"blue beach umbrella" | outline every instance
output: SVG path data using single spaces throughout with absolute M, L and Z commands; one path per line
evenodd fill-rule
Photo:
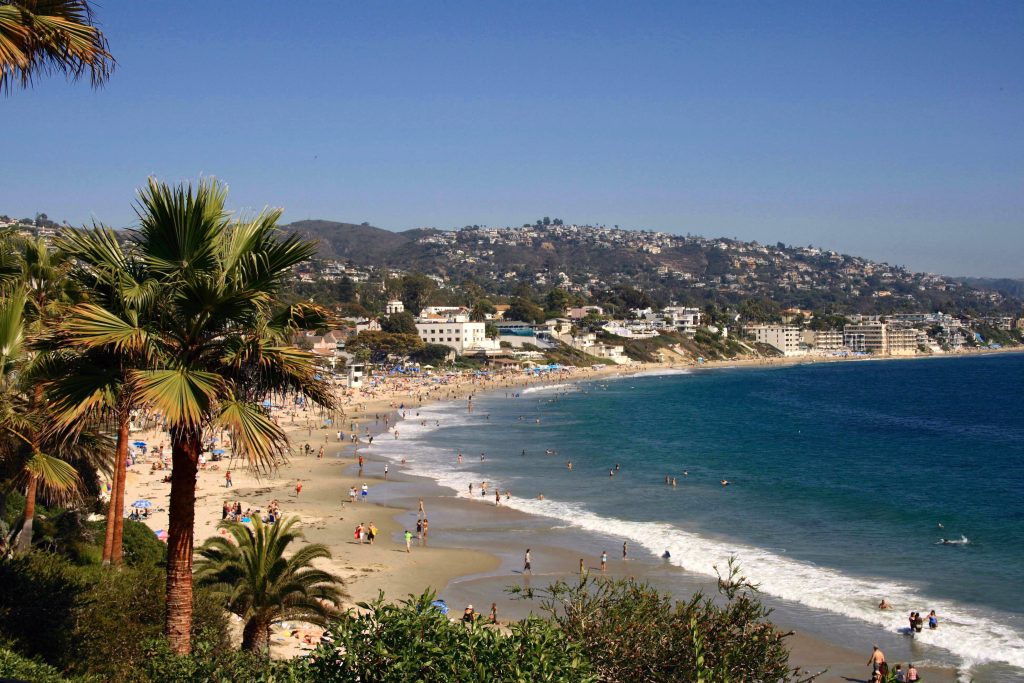
M 449 611 L 449 607 L 447 605 L 444 600 L 439 599 L 431 602 L 431 606 L 435 608 L 444 615 L 447 615 Z
M 132 503 L 130 507 L 137 508 L 151 508 L 152 504 L 149 500 L 141 499 Z
M 217 449 L 212 451 L 212 453 L 216 455 L 224 454 L 226 450 L 222 449 Z
M 140 448 L 145 447 L 147 446 L 146 442 L 142 441 L 136 441 L 132 444 L 136 447 Z

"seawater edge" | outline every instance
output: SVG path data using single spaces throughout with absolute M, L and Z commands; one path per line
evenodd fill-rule
M 747 365 L 747 367 L 764 368 L 775 366 L 790 365 L 794 363 L 787 363 L 785 364 L 778 363 L 774 364 L 759 364 Z M 487 545 L 478 537 L 474 537 L 471 542 L 472 547 L 481 548 Z M 456 586 L 460 584 L 465 584 L 477 580 L 472 578 L 468 579 L 462 578 L 451 583 L 450 586 Z M 985 355 L 986 354 L 956 354 L 958 355 L 942 356 L 948 358 L 954 358 Z M 445 538 L 442 540 L 446 544 L 453 543 L 456 545 L 460 545 L 459 539 Z M 509 567 L 514 566 L 515 562 L 508 560 L 502 570 L 503 571 L 507 571 Z M 483 512 L 475 513 L 470 513 L 475 517 L 480 517 L 480 515 L 485 514 Z M 664 368 L 652 368 L 653 372 L 666 369 Z M 627 376 L 634 376 L 639 373 L 633 372 Z M 496 513 L 501 514 L 497 509 L 492 511 Z M 466 542 L 468 539 L 462 539 L 462 542 Z M 484 507 L 477 504 L 474 504 L 478 507 Z M 726 368 L 731 366 L 723 364 Z M 435 507 L 438 503 L 434 503 Z M 504 514 L 508 514 L 506 510 Z M 511 554 L 515 555 L 515 551 Z M 644 374 L 643 372 L 638 374 Z M 693 370 L 693 368 L 688 369 Z

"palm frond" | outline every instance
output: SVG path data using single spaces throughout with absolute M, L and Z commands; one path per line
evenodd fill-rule
M 286 451 L 287 437 L 282 429 L 264 413 L 258 405 L 232 399 L 221 402 L 217 422 L 221 425 L 228 428 L 236 441 L 238 452 L 249 461 L 250 465 L 267 469 L 273 469 Z
M 213 373 L 182 368 L 154 370 L 135 370 L 130 373 L 130 379 L 136 383 L 139 399 L 164 415 L 169 424 L 177 426 L 195 426 L 202 425 L 210 414 L 214 403 L 224 384 L 219 375 Z
M 0 91 L 9 92 L 14 86 L 29 87 L 37 76 L 57 72 L 74 81 L 88 73 L 93 87 L 99 87 L 107 81 L 117 63 L 109 51 L 107 39 L 95 24 L 91 8 L 87 0 L 9 0 L 0 5 Z

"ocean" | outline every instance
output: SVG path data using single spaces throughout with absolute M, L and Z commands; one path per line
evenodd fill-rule
M 689 585 L 685 577 L 712 577 L 733 555 L 786 622 L 842 644 L 888 643 L 919 659 L 958 666 L 977 681 L 1024 680 L 1024 353 L 905 361 L 867 361 L 756 368 L 693 369 L 500 392 L 475 397 L 471 412 L 465 401 L 428 406 L 401 424 L 402 440 L 373 447 L 378 454 L 407 457 L 410 473 L 430 476 L 463 497 L 483 480 L 499 488 L 513 491 L 508 505 L 606 540 L 628 540 L 632 556 L 655 563 L 667 549 L 679 574 L 678 591 Z M 925 615 L 934 608 L 941 626 L 911 640 L 901 633 L 911 609 Z M 876 608 L 882 597 L 894 605 L 892 612 Z

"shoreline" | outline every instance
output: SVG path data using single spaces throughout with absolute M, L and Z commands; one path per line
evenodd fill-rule
M 366 435 L 378 437 L 402 422 L 400 406 L 406 406 L 406 421 L 414 418 L 407 413 L 421 406 L 514 387 L 521 388 L 674 371 L 739 368 L 767 368 L 823 362 L 979 357 L 993 353 L 1024 352 L 1016 348 L 924 356 L 835 358 L 806 357 L 712 361 L 702 364 L 634 364 L 563 372 L 553 376 L 499 375 L 481 380 L 470 375 L 432 387 L 402 381 L 344 397 L 339 425 L 312 427 L 316 414 L 299 408 L 277 415 L 291 439 L 293 455 L 278 470 L 257 477 L 241 463 L 228 460 L 217 465 L 231 466 L 235 487 L 224 488 L 222 468 L 201 471 L 196 508 L 196 544 L 215 532 L 216 511 L 225 497 L 264 509 L 271 499 L 279 499 L 284 515 L 299 514 L 308 542 L 326 542 L 335 557 L 326 567 L 343 578 L 350 605 L 373 599 L 382 589 L 389 600 L 400 600 L 431 585 L 436 591 L 461 595 L 481 594 L 482 587 L 514 578 L 498 548 L 477 542 L 471 547 L 444 528 L 460 514 L 458 506 L 450 509 L 448 503 L 470 503 L 433 480 L 405 474 L 400 464 L 375 455 Z M 866 655 L 813 635 L 799 632 L 790 641 L 792 664 L 817 672 L 824 660 L 833 664 L 824 680 L 864 680 Z M 415 527 L 416 498 L 428 500 L 428 516 L 441 515 L 431 523 L 435 532 L 428 548 L 414 545 L 412 553 L 406 554 L 400 535 L 409 522 Z M 137 464 L 126 480 L 126 501 L 152 497 L 155 508 L 159 507 L 160 472 L 140 472 Z M 273 638 L 275 658 L 292 656 L 313 647 L 303 641 L 305 630 L 278 629 Z M 375 546 L 356 544 L 349 534 L 356 523 L 374 521 L 381 530 Z M 372 484 L 369 503 L 348 503 L 348 486 L 360 486 L 364 481 Z M 481 508 L 504 517 L 511 513 L 534 519 L 535 515 L 476 503 L 471 518 L 481 517 Z M 955 680 L 955 672 L 950 667 L 928 671 L 929 680 Z M 349 434 L 353 422 L 361 442 L 337 441 L 335 426 Z M 368 459 L 363 478 L 356 475 L 358 453 Z M 146 522 L 155 530 L 166 525 L 159 512 Z M 298 449 L 303 442 L 312 443 L 313 454 L 303 456 Z M 386 461 L 393 473 L 385 483 L 381 471 Z M 166 442 L 158 433 L 149 433 L 147 441 Z M 296 479 L 304 483 L 301 495 L 293 490 Z M 490 607 L 479 599 L 474 603 L 480 612 Z M 315 454 L 321 445 L 326 452 L 322 461 Z M 504 605 L 498 614 L 515 613 Z

